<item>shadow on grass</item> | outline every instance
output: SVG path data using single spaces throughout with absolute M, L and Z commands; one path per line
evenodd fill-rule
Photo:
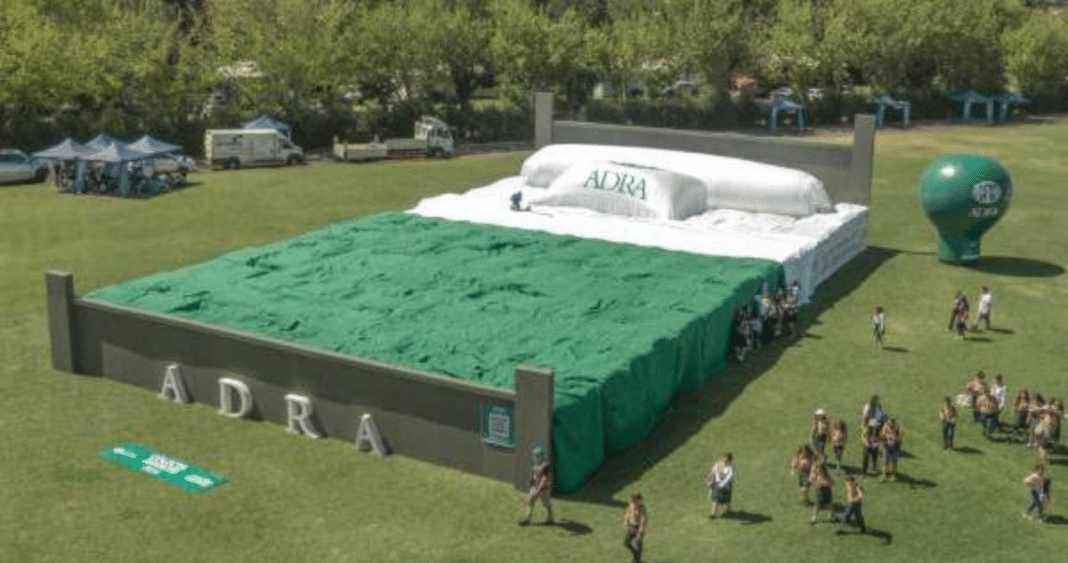
M 749 525 L 765 523 L 771 521 L 772 517 L 768 515 L 754 513 L 743 511 L 732 511 L 720 517 L 723 519 L 740 521 L 739 522 L 744 525 Z
M 786 348 L 795 344 L 803 338 L 783 336 L 749 353 L 744 363 L 729 363 L 725 370 L 715 375 L 701 387 L 693 391 L 680 393 L 673 398 L 671 408 L 667 415 L 658 420 L 652 432 L 638 443 L 621 452 L 610 452 L 605 461 L 582 489 L 561 497 L 570 500 L 619 507 L 627 506 L 625 502 L 616 498 L 628 486 L 700 431 L 708 421 L 722 414 L 747 386 L 775 365 Z M 880 266 L 898 254 L 897 250 L 872 246 L 857 256 L 820 286 L 820 290 L 811 303 L 802 310 L 798 333 L 803 336 L 811 324 L 818 324 L 818 317 L 840 300 L 852 292 Z
M 981 336 L 967 336 L 965 340 L 970 342 L 974 342 L 989 343 L 993 341 L 990 338 Z
M 984 454 L 984 451 L 970 446 L 966 446 L 964 447 L 960 447 L 953 449 L 957 453 L 975 455 L 980 455 Z
M 1068 518 L 1058 515 L 1047 515 L 1044 520 L 1044 523 L 1056 525 L 1068 525 Z
M 556 520 L 554 526 L 562 529 L 568 532 L 570 535 L 575 536 L 588 535 L 593 531 L 592 528 L 584 523 L 571 520 Z
M 886 351 L 901 353 L 906 353 L 909 351 L 907 348 L 896 346 L 884 346 L 882 349 Z
M 970 269 L 990 274 L 1017 277 L 1056 277 L 1064 274 L 1065 268 L 1059 265 L 1039 260 L 1027 258 L 1000 256 L 986 256 L 980 258 L 975 264 L 969 265 Z
M 918 478 L 899 472 L 896 474 L 897 482 L 907 485 L 912 489 L 919 487 L 922 488 L 934 488 L 938 486 L 936 482 L 930 480 Z
M 1015 334 L 1014 330 L 1007 328 L 990 327 L 989 331 L 996 333 L 1010 335 Z

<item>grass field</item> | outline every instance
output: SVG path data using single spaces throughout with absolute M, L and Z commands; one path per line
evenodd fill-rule
M 678 397 L 674 409 L 642 444 L 610 460 L 584 490 L 554 502 L 560 526 L 517 528 L 521 497 L 510 486 L 397 456 L 377 459 L 340 440 L 313 441 L 287 434 L 281 426 L 220 417 L 207 405 L 175 405 L 134 387 L 50 369 L 42 274 L 49 267 L 74 271 L 79 292 L 206 259 L 236 248 L 273 241 L 340 219 L 410 206 L 426 195 L 472 187 L 516 172 L 525 154 L 501 154 L 457 159 L 198 173 L 195 187 L 146 201 L 60 195 L 47 185 L 0 187 L 0 421 L 6 435 L 0 455 L 0 562 L 143 561 L 499 562 L 628 561 L 620 530 L 623 501 L 632 490 L 644 493 L 652 517 L 646 547 L 649 561 L 949 561 L 994 562 L 1052 560 L 1068 546 L 1068 510 L 1058 501 L 1068 468 L 1053 465 L 1053 520 L 1046 526 L 1020 518 L 1028 496 L 1021 482 L 1034 458 L 1021 444 L 987 443 L 972 424 L 961 421 L 956 442 L 974 453 L 942 453 L 937 412 L 939 399 L 957 392 L 976 369 L 1005 373 L 1011 397 L 1022 384 L 1056 397 L 1068 395 L 1062 376 L 1068 369 L 1061 348 L 1068 307 L 1066 236 L 1068 123 L 927 129 L 879 134 L 869 250 L 825 286 L 801 341 L 764 348 L 693 394 Z M 806 434 L 811 411 L 820 406 L 856 426 L 861 403 L 875 391 L 904 425 L 907 456 L 899 463 L 904 482 L 882 484 L 867 478 L 865 516 L 877 534 L 836 536 L 830 524 L 810 526 L 785 465 Z M 917 203 L 915 181 L 930 159 L 947 150 L 980 150 L 1005 162 L 1015 179 L 1013 207 L 985 239 L 983 266 L 973 270 L 941 265 L 932 255 L 934 235 Z M 97 458 L 97 450 L 119 439 L 131 439 L 222 473 L 230 482 L 204 496 L 194 496 Z M 982 284 L 995 292 L 994 331 L 957 342 L 943 329 L 953 291 L 963 287 L 974 301 Z M 734 507 L 744 518 L 711 522 L 701 478 L 710 462 L 730 450 L 740 465 Z M 878 303 L 887 308 L 889 351 L 875 350 L 868 328 L 869 312 Z M 860 461 L 856 438 L 845 453 L 850 464 Z

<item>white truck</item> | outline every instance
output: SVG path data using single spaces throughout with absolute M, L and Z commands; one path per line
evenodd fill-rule
M 275 129 L 226 129 L 224 130 L 206 130 L 205 135 L 205 145 L 204 152 L 206 161 L 213 167 L 235 169 L 246 166 L 271 166 L 300 164 L 304 162 L 304 154 L 302 149 L 291 142 L 289 138 Z
M 454 155 L 454 145 L 451 129 L 445 122 L 430 116 L 424 116 L 415 122 L 413 137 L 388 139 L 384 142 L 358 143 L 345 143 L 334 140 L 334 155 L 337 160 L 362 161 L 409 156 L 450 157 Z

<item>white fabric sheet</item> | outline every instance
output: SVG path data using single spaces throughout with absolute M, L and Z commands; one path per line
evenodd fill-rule
M 612 216 L 581 208 L 532 205 L 529 211 L 511 211 L 510 196 L 517 191 L 523 191 L 525 201 L 531 196 L 545 193 L 545 189 L 525 184 L 522 177 L 515 176 L 460 194 L 447 194 L 425 199 L 409 212 L 425 216 L 549 232 L 714 256 L 754 257 L 774 260 L 783 264 L 787 283 L 797 278 L 801 286 L 801 302 L 807 303 L 815 288 L 866 246 L 868 209 L 862 205 L 837 204 L 833 213 L 822 213 L 800 218 L 781 215 L 722 209 L 711 210 L 681 221 Z

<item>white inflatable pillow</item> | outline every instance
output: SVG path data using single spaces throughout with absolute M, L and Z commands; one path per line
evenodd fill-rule
M 595 161 L 623 162 L 637 166 L 653 167 L 695 178 L 703 183 L 706 190 L 706 209 L 725 209 L 803 217 L 818 213 L 835 211 L 820 179 L 804 171 L 724 156 L 637 147 L 575 144 L 556 144 L 543 147 L 526 159 L 520 172 L 525 184 L 536 187 L 547 187 L 572 166 L 579 163 Z
M 576 164 L 567 168 L 550 184 L 546 193 L 531 198 L 530 202 L 537 205 L 581 207 L 607 214 L 632 217 L 682 220 L 705 211 L 706 190 L 704 184 L 698 179 L 673 171 L 602 161 Z

